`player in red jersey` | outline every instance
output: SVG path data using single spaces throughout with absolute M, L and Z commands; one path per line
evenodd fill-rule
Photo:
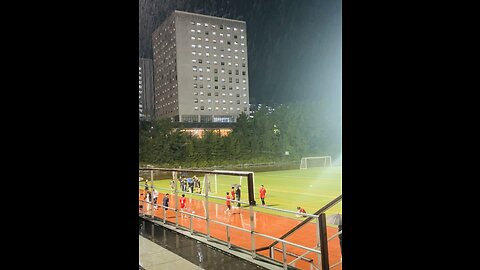
M 228 211 L 229 216 L 231 213 L 231 201 L 230 203 L 231 198 L 229 194 L 229 192 L 227 192 L 226 195 L 226 200 L 227 198 L 226 202 L 227 208 L 224 212 L 225 213 Z
M 259 191 L 260 196 L 262 203 L 263 207 L 265 205 L 265 201 L 266 189 L 265 190 L 264 185 L 261 185 L 261 187 Z
M 182 212 L 182 217 L 186 216 L 183 213 L 185 210 L 186 205 L 186 201 L 185 194 L 182 194 L 182 196 L 179 201 L 180 201 L 180 207 L 181 207 L 180 211 Z

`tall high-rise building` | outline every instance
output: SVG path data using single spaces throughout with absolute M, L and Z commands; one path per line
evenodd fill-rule
M 152 120 L 154 117 L 154 99 L 153 70 L 153 61 L 150 59 L 146 59 L 140 58 L 139 61 L 139 118 L 146 120 Z
M 246 22 L 191 13 L 175 11 L 152 33 L 155 88 L 155 118 L 170 118 L 174 121 L 196 123 L 229 123 L 236 122 L 237 117 L 242 113 L 249 114 L 249 96 Z

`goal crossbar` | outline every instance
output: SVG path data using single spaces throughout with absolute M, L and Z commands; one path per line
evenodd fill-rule
M 331 156 L 320 156 L 318 157 L 302 157 L 301 160 L 300 165 L 300 169 L 307 169 L 308 167 L 308 161 L 311 160 L 319 160 L 323 159 L 323 164 L 321 163 L 319 164 L 321 165 L 316 167 L 332 167 Z

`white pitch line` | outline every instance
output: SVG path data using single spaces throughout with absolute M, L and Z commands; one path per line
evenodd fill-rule
M 257 177 L 261 177 L 266 176 L 270 177 L 283 178 L 297 178 L 310 179 L 314 180 L 331 181 L 341 181 L 341 179 L 322 178 L 318 178 L 312 179 L 312 177 L 306 177 L 291 175 L 293 176 L 288 176 L 270 175 L 263 175 L 259 176 L 255 176 Z
M 267 191 L 266 195 L 268 196 L 268 191 L 272 191 L 280 193 L 298 194 L 303 195 L 310 195 L 318 197 L 331 198 L 335 198 L 338 196 L 319 195 L 321 194 L 313 193 L 300 192 L 290 191 L 281 190 L 271 189 L 267 189 Z

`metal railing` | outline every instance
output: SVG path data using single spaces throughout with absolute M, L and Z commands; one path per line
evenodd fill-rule
M 327 242 L 339 234 L 338 233 L 326 240 L 326 227 L 324 227 L 325 231 L 325 235 L 322 240 L 322 229 L 319 224 L 325 225 L 325 216 L 323 212 L 314 214 L 300 213 L 294 211 L 264 206 L 255 206 L 255 202 L 250 193 L 248 202 L 229 199 L 232 204 L 236 204 L 249 205 L 250 229 L 247 229 L 215 220 L 210 218 L 208 208 L 210 198 L 223 201 L 227 201 L 225 197 L 210 196 L 207 187 L 204 194 L 194 193 L 187 193 L 197 197 L 202 197 L 205 201 L 205 216 L 198 215 L 185 211 L 179 211 L 178 202 L 178 197 L 179 193 L 177 179 L 174 177 L 175 184 L 174 189 L 168 188 L 155 187 L 153 181 L 150 181 L 151 185 L 147 186 L 152 189 L 168 191 L 175 195 L 175 207 L 169 207 L 165 206 L 161 203 L 154 204 L 151 197 L 151 201 L 138 200 L 144 204 L 151 205 L 150 209 L 143 209 L 142 213 L 155 219 L 155 207 L 161 207 L 163 211 L 162 219 L 164 224 L 168 222 L 166 215 L 167 210 L 171 210 L 175 212 L 175 228 L 181 228 L 178 218 L 179 212 L 183 215 L 187 215 L 189 220 L 188 229 L 191 235 L 202 232 L 196 232 L 193 228 L 193 218 L 197 218 L 206 222 L 206 237 L 207 241 L 213 240 L 210 231 L 210 223 L 218 224 L 225 227 L 226 237 L 226 241 L 217 238 L 213 238 L 226 245 L 229 249 L 232 248 L 231 233 L 231 229 L 242 231 L 250 234 L 250 249 L 240 248 L 251 253 L 251 257 L 254 259 L 259 256 L 258 252 L 265 249 L 260 249 L 256 248 L 255 237 L 262 237 L 275 241 L 267 248 L 271 251 L 269 258 L 276 262 L 273 252 L 281 250 L 282 258 L 280 262 L 285 270 L 290 265 L 295 266 L 296 261 L 301 260 L 310 264 L 310 269 L 320 269 L 325 270 L 333 267 L 328 267 L 328 251 Z M 286 234 L 279 237 L 275 237 L 261 233 L 255 231 L 254 216 L 254 207 L 303 216 L 308 218 L 300 224 L 304 224 L 308 220 L 317 219 L 316 234 L 317 234 L 316 245 L 314 248 L 304 246 L 285 240 Z M 193 170 L 179 169 L 149 168 L 144 168 L 151 171 L 151 180 L 153 180 L 153 170 L 169 171 L 176 172 L 187 172 L 211 174 L 218 174 L 248 176 L 249 184 L 253 182 L 253 173 L 251 172 Z M 304 250 L 305 253 L 299 256 L 291 252 L 287 252 L 287 245 Z M 312 253 L 317 254 L 318 258 L 318 267 L 314 264 L 314 260 L 305 256 Z M 337 198 L 335 203 L 331 202 L 321 209 L 328 207 L 327 209 L 334 205 L 339 200 Z M 296 258 L 289 263 L 286 258 L 289 256 Z M 273 246 L 281 242 L 281 249 L 277 249 Z M 327 258 L 322 258 L 322 254 L 326 254 Z M 139 183 L 140 188 L 146 185 Z M 323 239 L 324 246 L 320 245 Z

